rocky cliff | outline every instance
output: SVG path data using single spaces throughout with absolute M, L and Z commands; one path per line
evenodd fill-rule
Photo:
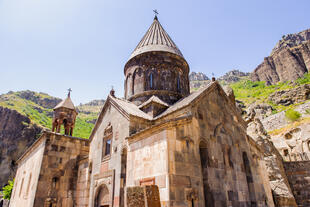
M 219 81 L 223 81 L 225 84 L 229 84 L 234 83 L 239 81 L 243 78 L 247 77 L 251 74 L 247 72 L 243 72 L 239 70 L 232 70 L 228 72 L 224 75 L 219 77 L 218 79 Z
M 15 162 L 24 152 L 38 137 L 42 129 L 42 128 L 34 124 L 32 124 L 29 118 L 20 114 L 17 111 L 6 108 L 0 107 L 0 187 L 6 184 L 8 179 L 13 179 L 15 174 Z
M 189 80 L 192 81 L 200 81 L 209 80 L 209 79 L 204 73 L 200 72 L 191 72 L 189 75 Z
M 267 85 L 275 84 L 280 81 L 282 82 L 295 80 L 303 76 L 303 74 L 310 70 L 310 29 L 309 29 L 302 32 L 295 34 L 286 35 L 278 42 L 276 46 L 272 51 L 271 56 L 265 57 L 263 62 L 255 69 L 251 75 L 251 81 L 265 81 Z

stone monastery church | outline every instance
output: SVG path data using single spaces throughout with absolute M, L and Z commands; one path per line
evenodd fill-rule
M 77 112 L 69 96 L 54 108 L 53 132 L 45 131 L 37 141 L 18 159 L 18 167 L 10 203 L 10 207 L 145 207 L 220 207 L 224 206 L 253 207 L 274 206 L 273 198 L 264 162 L 262 150 L 246 133 L 247 126 L 235 105 L 234 98 L 227 95 L 218 82 L 213 78 L 206 87 L 190 94 L 189 81 L 189 65 L 178 48 L 161 25 L 156 15 L 154 21 L 131 55 L 124 67 L 125 81 L 125 91 L 124 98 L 116 97 L 112 88 L 89 138 L 85 139 L 74 137 L 74 129 Z M 60 133 L 63 126 L 64 134 Z

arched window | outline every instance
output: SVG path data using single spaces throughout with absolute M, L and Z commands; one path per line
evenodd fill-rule
M 136 70 L 133 75 L 132 83 L 131 90 L 132 95 L 134 95 L 135 82 L 136 76 Z
M 150 89 L 154 88 L 153 87 L 153 74 L 151 72 L 150 77 Z
M 178 74 L 177 81 L 177 90 L 180 91 L 180 76 Z
M 106 185 L 103 185 L 99 187 L 96 194 L 95 201 L 95 207 L 101 207 L 110 206 L 111 204 L 110 200 L 110 196 L 109 191 Z
M 59 182 L 59 178 L 57 177 L 53 177 L 52 180 L 52 188 L 54 189 L 58 189 Z

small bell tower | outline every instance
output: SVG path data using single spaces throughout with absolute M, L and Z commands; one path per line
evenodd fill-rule
M 70 135 L 71 136 L 73 135 L 73 131 L 77 114 L 78 114 L 70 97 L 71 89 L 72 88 L 69 88 L 67 98 L 63 100 L 53 109 L 54 113 L 52 125 L 52 131 L 55 132 L 60 133 L 62 124 L 64 127 L 64 131 L 66 135 Z

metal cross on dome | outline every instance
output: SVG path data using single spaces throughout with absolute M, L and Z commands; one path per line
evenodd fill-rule
M 68 97 L 70 97 L 70 94 L 72 90 L 70 87 L 68 90 L 67 88 L 68 92 Z
M 153 9 L 153 11 L 156 17 L 158 14 L 159 14 L 156 8 L 154 11 Z

